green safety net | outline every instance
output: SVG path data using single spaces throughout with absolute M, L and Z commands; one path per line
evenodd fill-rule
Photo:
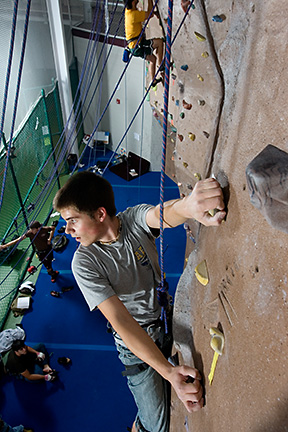
M 43 90 L 41 96 L 14 137 L 13 142 L 11 156 L 8 167 L 1 211 L 0 240 L 6 243 L 22 235 L 25 231 L 29 222 L 31 222 L 32 212 L 37 208 L 37 219 L 43 224 L 51 212 L 53 198 L 59 186 L 58 175 L 66 173 L 69 166 L 62 164 L 61 173 L 56 172 L 53 184 L 47 191 L 41 200 L 39 195 L 45 186 L 53 171 L 55 172 L 55 166 L 61 150 L 57 145 L 63 129 L 63 125 L 58 88 L 56 84 L 49 94 L 45 95 Z M 33 255 L 33 250 L 29 240 L 23 240 L 11 255 L 11 248 L 3 250 L 0 254 L 0 327 L 2 327 L 17 289 L 23 278 L 31 261 L 26 259 Z M 0 183 L 2 186 L 6 159 L 5 137 L 3 137 L 4 148 L 0 157 Z

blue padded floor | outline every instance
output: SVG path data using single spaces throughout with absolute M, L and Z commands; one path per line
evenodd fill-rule
M 0 396 L 0 409 L 3 419 L 14 426 L 20 424 L 34 428 L 34 432 L 78 432 L 79 430 L 87 432 L 125 432 L 132 425 L 136 412 L 134 402 L 126 385 L 126 379 L 121 376 L 122 365 L 118 359 L 112 336 L 107 330 L 107 322 L 100 312 L 90 312 L 74 280 L 70 267 L 71 259 L 76 247 L 76 241 L 69 236 L 69 242 L 64 251 L 55 254 L 54 268 L 61 272 L 55 284 L 51 283 L 45 269 L 41 270 L 37 283 L 31 311 L 24 316 L 22 323 L 27 335 L 27 344 L 32 345 L 41 342 L 45 344 L 51 356 L 51 366 L 59 372 L 59 379 L 52 383 L 32 383 L 9 377 L 3 378 Z M 146 202 L 156 205 L 159 201 L 160 173 L 150 172 L 138 178 L 128 182 L 107 170 L 105 177 L 113 184 L 118 212 L 142 202 Z M 164 230 L 165 269 L 171 294 L 174 294 L 177 282 L 183 269 L 186 239 L 185 229 L 181 226 L 172 230 Z M 167 177 L 165 183 L 165 200 L 176 198 L 180 195 L 177 186 Z M 58 298 L 52 297 L 49 291 L 57 290 L 61 292 L 61 287 L 74 286 L 71 291 L 64 293 Z M 65 355 L 73 360 L 69 368 L 57 364 L 57 358 Z M 57 229 L 64 225 L 64 221 L 60 219 Z

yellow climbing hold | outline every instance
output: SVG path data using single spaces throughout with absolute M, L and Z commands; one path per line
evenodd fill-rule
M 213 327 L 212 326 L 209 330 L 209 332 L 212 337 L 210 344 L 211 348 L 220 355 L 222 355 L 224 346 L 224 342 L 225 342 L 223 333 L 217 328 Z
M 204 36 L 199 33 L 195 31 L 194 30 L 194 34 L 199 41 L 205 41 L 206 39 Z
M 209 53 L 207 51 L 203 51 L 205 52 L 202 52 L 201 56 L 204 58 L 205 58 L 209 57 Z
M 197 74 L 197 78 L 202 82 L 204 81 L 204 78 L 199 74 Z
M 186 169 L 188 167 L 188 163 L 187 162 L 183 162 L 183 165 Z
M 195 141 L 196 136 L 194 136 L 196 135 L 190 132 L 188 135 L 188 138 L 189 136 L 190 140 Z
M 197 279 L 201 284 L 205 286 L 208 284 L 209 280 L 208 271 L 207 267 L 206 260 L 203 260 L 202 262 L 195 267 L 194 271 Z
M 201 180 L 201 175 L 198 173 L 194 173 L 194 177 L 199 181 Z
M 224 341 L 224 336 L 222 332 L 217 328 L 213 327 L 211 327 L 209 331 L 212 338 L 210 342 L 210 347 L 214 350 L 214 354 L 211 366 L 210 372 L 208 376 L 209 384 L 212 385 L 212 382 L 214 377 L 216 366 L 218 359 L 219 355 L 223 355 Z

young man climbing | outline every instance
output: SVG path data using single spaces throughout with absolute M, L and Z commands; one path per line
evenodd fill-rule
M 163 78 L 154 79 L 156 68 L 156 64 L 160 67 L 163 57 L 163 39 L 157 38 L 146 40 L 145 33 L 137 45 L 137 41 L 142 31 L 142 23 L 147 20 L 153 7 L 152 0 L 148 0 L 148 11 L 138 11 L 137 6 L 139 0 L 128 0 L 126 4 L 125 15 L 125 30 L 126 40 L 129 51 L 133 53 L 134 56 L 143 58 L 149 62 L 149 72 L 152 82 L 152 86 L 156 86 Z M 155 51 L 156 56 L 152 53 Z M 163 72 L 164 70 L 164 64 L 163 66 Z
M 51 243 L 55 230 L 55 226 L 42 226 L 39 221 L 35 221 L 30 224 L 27 232 L 23 235 L 3 245 L 0 245 L 0 251 L 8 247 L 13 246 L 27 238 L 35 245 L 38 257 L 45 267 L 48 273 L 51 277 L 51 282 L 54 283 L 59 273 L 58 271 L 53 270 L 52 266 L 53 256 L 53 251 Z
M 66 233 L 76 239 L 80 244 L 72 259 L 72 271 L 91 311 L 99 309 L 111 325 L 119 357 L 125 367 L 129 386 L 138 408 L 137 416 L 132 428 L 132 432 L 169 432 L 169 402 L 167 394 L 167 381 L 171 384 L 189 412 L 197 411 L 203 407 L 202 388 L 200 382 L 201 376 L 197 370 L 188 366 L 173 367 L 159 349 L 164 330 L 160 317 L 161 309 L 158 303 L 156 290 L 160 280 L 157 250 L 155 244 L 155 239 L 159 234 L 159 217 L 160 207 L 143 204 L 130 208 L 116 215 L 113 190 L 109 182 L 96 174 L 85 171 L 72 176 L 64 186 L 59 190 L 54 199 L 54 208 L 59 211 L 66 222 Z M 164 206 L 164 228 L 173 227 L 183 223 L 191 217 L 206 225 L 218 226 L 225 216 L 222 191 L 217 181 L 211 178 L 198 182 L 190 195 L 186 197 L 166 202 Z M 208 210 L 217 208 L 219 211 L 212 217 L 208 214 Z M 193 383 L 186 383 L 189 376 L 195 378 Z

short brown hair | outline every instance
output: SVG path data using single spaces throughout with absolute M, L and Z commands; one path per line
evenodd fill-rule
M 37 229 L 41 227 L 41 225 L 39 221 L 34 221 L 30 223 L 29 228 L 32 229 L 37 228 Z
M 56 210 L 60 211 L 69 207 L 74 207 L 77 211 L 88 214 L 92 218 L 96 210 L 100 207 L 104 207 L 110 217 L 114 217 L 116 214 L 116 210 L 113 190 L 111 184 L 104 178 L 92 172 L 86 171 L 82 171 L 70 177 L 70 178 L 66 183 L 57 193 L 53 201 L 53 206 Z

